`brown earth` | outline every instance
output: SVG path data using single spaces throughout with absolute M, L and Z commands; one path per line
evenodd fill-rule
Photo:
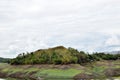
M 94 78 L 94 75 L 93 75 L 82 73 L 79 74 L 74 77 L 75 80 L 89 80 Z
M 115 76 L 114 77 L 120 76 L 120 68 L 116 68 L 118 69 L 106 69 L 104 72 L 107 77 Z

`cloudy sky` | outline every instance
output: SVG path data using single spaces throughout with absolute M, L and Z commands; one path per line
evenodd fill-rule
M 79 49 L 77 50 L 82 50 L 90 52 L 97 51 L 111 51 L 120 50 L 120 0 L 0 0 L 0 57 L 13 57 L 17 56 L 17 54 L 28 51 L 29 52 L 34 51 L 38 49 L 43 48 L 53 47 L 59 45 L 63 45 L 66 47 L 73 47 Z

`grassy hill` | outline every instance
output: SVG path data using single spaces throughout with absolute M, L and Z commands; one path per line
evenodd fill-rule
M 57 47 L 45 49 L 40 49 L 36 51 L 28 53 L 23 53 L 18 55 L 16 58 L 12 59 L 10 63 L 13 64 L 17 65 L 21 64 L 19 65 L 24 64 L 78 64 L 76 63 L 80 64 L 87 63 L 92 61 L 107 60 L 116 60 L 120 58 L 120 54 L 113 54 L 97 53 L 97 52 L 92 54 L 86 53 L 82 51 L 77 51 L 79 50 L 69 47 L 70 48 L 66 48 L 63 46 L 57 46 Z
M 78 59 L 77 61 L 77 56 L 74 55 L 77 55 L 79 52 L 77 50 L 73 49 L 74 54 L 69 50 L 71 49 L 68 49 L 62 46 L 60 46 L 56 47 L 47 49 L 42 49 L 29 53 L 25 53 L 19 54 L 16 58 L 11 61 L 11 64 L 64 64 L 73 63 L 77 63 Z

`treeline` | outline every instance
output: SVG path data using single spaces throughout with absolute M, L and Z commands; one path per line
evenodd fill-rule
M 115 60 L 120 59 L 120 54 L 113 54 L 97 53 L 97 52 L 92 54 L 86 53 L 83 51 L 79 51 L 76 49 L 69 47 L 70 48 L 66 48 L 62 46 L 58 46 L 58 47 L 46 49 L 36 50 L 38 51 L 27 53 L 29 52 L 20 54 L 18 56 L 10 61 L 10 64 L 18 65 L 31 64 L 81 64 L 94 61 L 105 60 Z
M 10 59 L 8 58 L 4 58 L 0 57 L 0 63 L 9 63 Z

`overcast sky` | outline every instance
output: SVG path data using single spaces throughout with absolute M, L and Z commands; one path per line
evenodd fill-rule
M 46 48 L 62 45 L 66 47 L 71 47 L 90 52 L 99 51 L 111 51 L 120 50 L 120 0 L 0 0 L 0 57 L 13 57 L 17 56 L 17 54 L 28 51 L 29 52 L 37 50 L 37 49 Z

